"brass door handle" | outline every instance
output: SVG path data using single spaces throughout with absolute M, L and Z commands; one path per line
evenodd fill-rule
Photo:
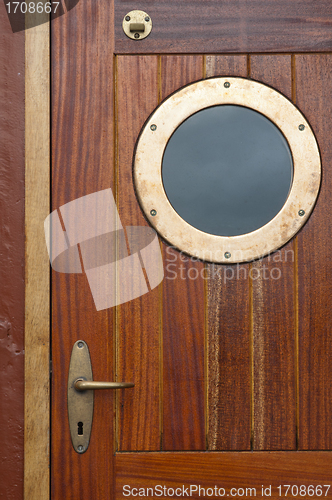
M 79 340 L 74 343 L 69 367 L 67 395 L 68 414 L 70 433 L 74 450 L 80 454 L 85 453 L 89 446 L 90 437 L 92 429 L 94 402 L 94 391 L 102 389 L 122 389 L 134 387 L 134 383 L 128 382 L 109 382 L 93 381 L 93 375 L 91 361 L 88 345 L 84 340 Z
M 74 386 L 77 391 L 93 390 L 108 389 L 121 389 L 134 387 L 135 383 L 125 382 L 111 382 L 93 381 L 89 381 L 79 378 L 74 381 Z

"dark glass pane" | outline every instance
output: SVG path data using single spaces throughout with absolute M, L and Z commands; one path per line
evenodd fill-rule
M 271 121 L 261 114 L 248 108 L 234 105 L 223 105 L 205 109 L 193 115 L 180 125 L 169 140 L 165 150 L 162 168 L 162 176 L 165 190 L 170 202 L 179 215 L 191 225 L 205 232 L 217 235 L 231 236 L 248 233 L 266 224 L 279 212 L 286 200 L 291 187 L 293 171 L 292 157 L 287 141 L 279 130 Z

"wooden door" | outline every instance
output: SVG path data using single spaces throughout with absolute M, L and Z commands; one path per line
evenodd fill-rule
M 291 485 L 287 496 L 331 496 L 332 468 L 331 388 L 331 261 L 330 238 L 332 228 L 329 205 L 332 186 L 330 137 L 332 81 L 331 32 L 332 7 L 329 2 L 291 0 L 223 2 L 189 0 L 178 4 L 172 0 L 156 2 L 115 1 L 113 26 L 113 7 L 110 1 L 81 0 L 74 10 L 52 23 L 52 210 L 78 198 L 111 187 L 123 226 L 147 226 L 132 187 L 132 162 L 135 143 L 145 121 L 162 100 L 185 84 L 217 75 L 240 76 L 268 84 L 292 100 L 306 116 L 316 134 L 322 158 L 323 180 L 318 202 L 306 226 L 282 250 L 265 259 L 235 267 L 216 266 L 188 259 L 161 241 L 165 275 L 163 282 L 149 293 L 114 308 L 96 311 L 85 274 L 63 274 L 53 271 L 52 304 L 52 499 L 84 499 L 132 498 L 140 492 L 129 488 L 185 488 L 191 485 L 217 489 L 210 498 L 218 498 L 224 487 L 226 496 L 254 496 L 247 488 L 256 488 L 256 496 L 262 496 L 262 487 L 271 489 L 271 497 L 286 496 L 286 485 Z M 67 379 L 72 345 L 81 338 L 89 344 L 95 380 L 134 381 L 135 388 L 117 392 L 95 391 L 93 427 L 89 449 L 82 455 L 76 453 L 71 444 L 67 414 Z M 150 14 L 154 28 L 147 40 L 131 41 L 122 33 L 122 18 L 136 7 Z M 197 498 L 199 493 L 193 489 L 192 496 Z

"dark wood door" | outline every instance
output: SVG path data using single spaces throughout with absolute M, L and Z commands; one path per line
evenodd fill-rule
M 111 187 L 123 226 L 147 226 L 136 198 L 132 178 L 132 162 L 135 143 L 145 120 L 164 98 L 186 84 L 217 75 L 240 76 L 269 84 L 293 101 L 305 115 L 316 134 L 322 157 L 323 178 L 321 190 L 314 212 L 300 233 L 281 250 L 260 261 L 228 267 L 194 261 L 161 242 L 165 276 L 162 283 L 145 295 L 121 305 L 97 312 L 85 274 L 63 274 L 53 271 L 52 402 L 52 499 L 90 499 L 123 498 L 130 488 L 183 487 L 225 488 L 225 496 L 233 496 L 231 488 L 256 488 L 256 497 L 271 485 L 272 498 L 286 495 L 286 485 L 292 485 L 286 496 L 318 497 L 332 494 L 327 485 L 332 484 L 331 375 L 331 261 L 330 236 L 332 228 L 329 205 L 332 186 L 330 134 L 332 82 L 331 34 L 332 10 L 328 2 L 273 1 L 220 2 L 143 2 L 139 5 L 116 0 L 114 29 L 112 2 L 81 0 L 74 10 L 52 23 L 52 202 L 54 210 L 74 199 Z M 89 344 L 95 380 L 135 381 L 135 388 L 118 392 L 96 391 L 92 434 L 88 451 L 79 456 L 71 445 L 67 414 L 67 379 L 72 345 L 80 338 Z M 127 39 L 121 30 L 123 16 L 135 7 L 150 13 L 154 28 L 149 38 L 137 42 Z

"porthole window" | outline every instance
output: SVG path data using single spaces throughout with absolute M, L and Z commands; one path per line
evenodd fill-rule
M 269 222 L 281 209 L 285 203 L 291 187 L 293 172 L 293 163 L 290 149 L 286 140 L 280 130 L 265 116 L 249 108 L 233 105 L 221 105 L 202 110 L 191 116 L 178 127 L 169 140 L 164 153 L 162 164 L 162 181 L 168 199 L 176 212 L 187 222 L 201 231 L 220 236 L 234 236 L 252 232 Z
M 321 170 L 319 151 L 315 137 L 305 117 L 286 97 L 268 86 L 247 79 L 222 77 L 204 80 L 185 87 L 166 99 L 152 114 L 142 131 L 137 144 L 134 166 L 134 180 L 139 202 L 149 222 L 166 241 L 180 250 L 203 260 L 220 263 L 243 262 L 261 257 L 278 249 L 294 236 L 308 218 L 313 208 L 319 191 Z

